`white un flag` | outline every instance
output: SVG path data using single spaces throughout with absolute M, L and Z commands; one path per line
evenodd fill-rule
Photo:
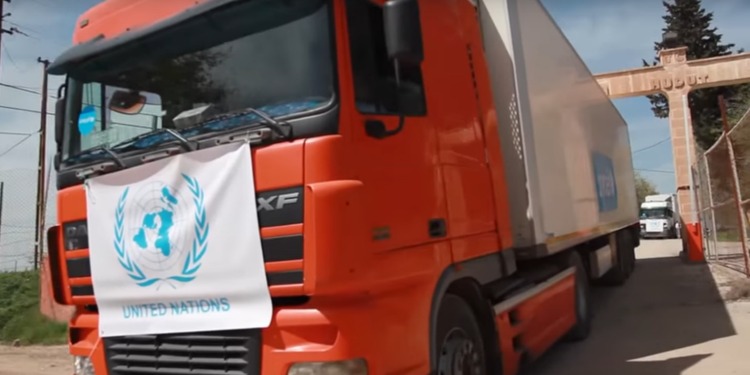
M 255 201 L 255 190 L 250 149 L 247 144 L 231 144 L 176 156 L 89 180 L 86 184 L 91 267 L 94 291 L 100 314 L 99 325 L 101 337 L 128 335 L 188 332 L 267 327 L 271 322 L 272 306 L 265 273 Z

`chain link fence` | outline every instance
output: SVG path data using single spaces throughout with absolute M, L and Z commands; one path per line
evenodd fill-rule
M 0 169 L 0 272 L 9 272 L 30 270 L 34 268 L 34 254 L 36 239 L 37 179 L 37 169 L 24 167 L 11 169 Z M 45 228 L 55 223 L 56 213 L 54 198 L 54 191 L 50 191 L 48 195 L 45 204 Z
M 704 238 L 705 254 L 708 261 L 721 264 L 750 276 L 750 268 L 748 257 L 748 238 L 750 238 L 749 216 L 750 200 L 750 110 L 728 131 L 724 132 L 714 145 L 698 158 L 694 170 L 698 178 L 698 198 L 701 209 L 701 223 L 704 230 Z

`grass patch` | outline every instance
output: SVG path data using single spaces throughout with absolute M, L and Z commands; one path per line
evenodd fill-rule
M 39 310 L 39 273 L 35 271 L 26 271 L 0 274 L 0 342 L 9 343 L 19 340 L 21 345 L 40 344 L 61 344 L 66 342 L 66 325 L 52 321 L 42 315 Z
M 740 234 L 736 231 L 721 231 L 716 233 L 716 240 L 719 242 L 736 242 L 740 241 Z

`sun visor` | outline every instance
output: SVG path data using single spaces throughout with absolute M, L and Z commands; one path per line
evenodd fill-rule
M 106 39 L 102 35 L 87 42 L 70 48 L 63 53 L 48 66 L 47 73 L 54 75 L 62 75 L 75 72 L 76 68 L 79 64 L 93 60 L 104 51 L 116 50 L 117 48 L 132 42 L 142 40 L 144 41 L 154 34 L 168 30 L 179 25 L 196 19 L 200 16 L 234 3 L 242 2 L 244 0 L 214 0 L 194 6 L 175 16 L 151 26 L 125 33 L 110 39 Z

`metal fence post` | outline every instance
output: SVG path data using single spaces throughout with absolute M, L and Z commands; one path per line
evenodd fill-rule
M 702 181 L 699 174 L 697 169 L 698 161 L 696 161 L 696 164 L 690 166 L 690 172 L 692 179 L 693 183 L 693 189 L 692 193 L 694 201 L 697 204 L 693 208 L 696 214 L 696 221 L 700 227 L 700 231 L 705 232 L 705 225 L 704 216 L 702 210 L 702 203 L 699 195 L 699 191 L 702 191 Z M 703 253 L 704 259 L 707 255 L 708 249 L 704 246 Z M 704 237 L 703 233 L 700 234 L 702 239 Z M 703 240 L 701 245 L 705 245 Z
M 732 186 L 732 192 L 734 196 L 738 225 L 742 227 L 739 230 L 741 244 L 745 265 L 745 272 L 748 277 L 750 277 L 750 259 L 748 258 L 746 232 L 744 224 L 745 223 L 740 196 L 739 178 L 736 167 L 736 163 L 732 143 L 729 137 L 729 127 L 727 117 L 726 105 L 723 96 L 719 96 L 719 102 L 724 132 L 723 136 L 727 144 L 727 151 L 729 158 L 730 168 L 732 172 L 732 176 L 731 180 Z
M 712 250 L 713 260 L 718 260 L 718 246 L 716 238 L 716 230 L 715 205 L 711 183 L 711 174 L 710 167 L 708 162 L 707 151 L 703 155 L 703 161 L 705 165 L 705 177 L 707 181 L 707 187 L 709 202 L 709 207 L 711 218 L 711 230 L 709 233 L 709 237 L 708 241 L 710 241 Z

